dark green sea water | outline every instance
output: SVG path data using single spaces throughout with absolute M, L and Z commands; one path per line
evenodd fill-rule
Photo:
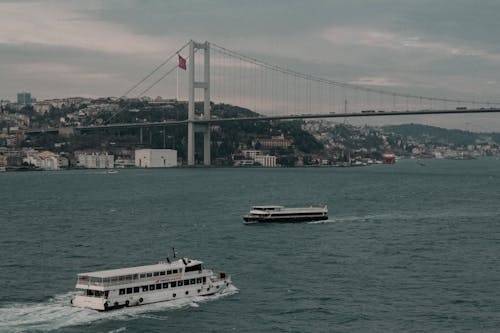
M 96 170 L 0 174 L 0 331 L 117 332 L 499 332 L 500 326 L 500 161 L 494 158 L 468 161 L 428 160 L 425 167 L 410 159 L 395 164 L 355 168 L 121 170 L 115 175 Z M 80 272 L 155 263 L 169 254 L 173 245 L 182 255 L 203 260 L 207 267 L 231 273 L 235 288 L 224 296 L 150 305 L 102 313 L 70 307 L 69 300 L 73 294 L 76 274 Z M 241 217 L 253 204 L 280 204 L 292 206 L 328 204 L 331 219 L 324 223 L 252 225 L 244 226 Z

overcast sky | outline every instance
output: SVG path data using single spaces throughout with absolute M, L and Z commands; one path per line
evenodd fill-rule
M 362 1 L 308 0 L 286 1 L 252 0 L 176 1 L 162 0 L 8 1 L 0 0 L 0 98 L 14 100 L 17 92 L 29 91 L 39 99 L 73 96 L 119 96 L 164 59 L 190 39 L 213 42 L 230 49 L 279 65 L 341 82 L 358 83 L 388 90 L 420 95 L 488 101 L 499 101 L 500 75 L 500 0 L 370 0 Z M 500 130 L 500 115 L 462 117 L 453 121 L 436 117 L 423 122 L 479 130 Z M 167 92 L 155 91 L 155 95 L 168 96 Z

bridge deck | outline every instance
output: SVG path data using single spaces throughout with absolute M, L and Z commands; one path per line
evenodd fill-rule
M 194 119 L 190 122 L 201 124 L 208 123 L 218 124 L 219 123 L 239 121 L 261 121 L 282 120 L 305 119 L 332 118 L 378 117 L 385 116 L 431 115 L 440 114 L 463 114 L 486 113 L 496 113 L 500 112 L 500 108 L 491 108 L 487 109 L 443 110 L 396 111 L 377 111 L 349 113 L 308 114 L 284 115 L 254 117 L 232 118 L 213 118 L 209 120 L 201 118 Z M 175 121 L 134 123 L 120 124 L 114 124 L 94 126 L 89 126 L 75 127 L 74 130 L 84 131 L 88 131 L 110 129 L 152 127 L 175 126 L 189 123 L 188 120 L 183 120 Z M 24 132 L 28 134 L 58 132 L 60 128 L 49 128 L 45 129 L 29 129 Z

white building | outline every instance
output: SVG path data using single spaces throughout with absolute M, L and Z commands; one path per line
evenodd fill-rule
M 246 150 L 242 150 L 242 155 L 249 159 L 255 160 L 256 157 L 262 155 L 262 151 L 258 150 L 248 150 L 244 149 Z
M 114 155 L 109 155 L 106 153 L 94 153 L 90 154 L 84 153 L 78 155 L 78 165 L 85 168 L 101 169 L 114 168 Z
M 135 151 L 135 166 L 141 168 L 156 168 L 177 167 L 177 151 L 170 149 L 139 149 Z
M 60 156 L 52 152 L 48 151 L 39 152 L 35 150 L 31 150 L 26 152 L 26 156 L 22 161 L 31 165 L 40 168 L 44 170 L 59 170 L 68 167 L 69 163 L 68 159 L 66 157 Z
M 261 150 L 242 150 L 240 155 L 244 158 L 235 159 L 233 155 L 234 166 L 241 166 L 254 165 L 252 164 L 257 163 L 265 167 L 276 167 L 277 165 L 276 160 L 278 159 L 274 156 L 266 155 L 265 156 Z
M 44 114 L 49 112 L 51 110 L 52 106 L 52 104 L 48 102 L 42 101 L 44 102 L 36 102 L 33 106 L 34 110 L 38 113 Z
M 255 157 L 254 161 L 260 164 L 264 167 L 276 167 L 276 160 L 277 160 L 276 156 L 264 155 L 259 155 Z
M 131 168 L 135 167 L 135 160 L 133 159 L 121 158 L 117 158 L 115 161 L 115 168 Z

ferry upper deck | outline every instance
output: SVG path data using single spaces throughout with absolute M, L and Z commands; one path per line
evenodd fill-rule
M 92 289 L 99 290 L 106 290 L 110 287 L 118 285 L 134 284 L 140 281 L 160 280 L 174 280 L 179 278 L 183 273 L 196 272 L 201 272 L 203 262 L 196 260 L 192 260 L 185 258 L 172 262 L 161 262 L 157 264 L 116 269 L 97 271 L 77 274 L 78 278 L 76 288 L 86 289 L 92 286 Z

